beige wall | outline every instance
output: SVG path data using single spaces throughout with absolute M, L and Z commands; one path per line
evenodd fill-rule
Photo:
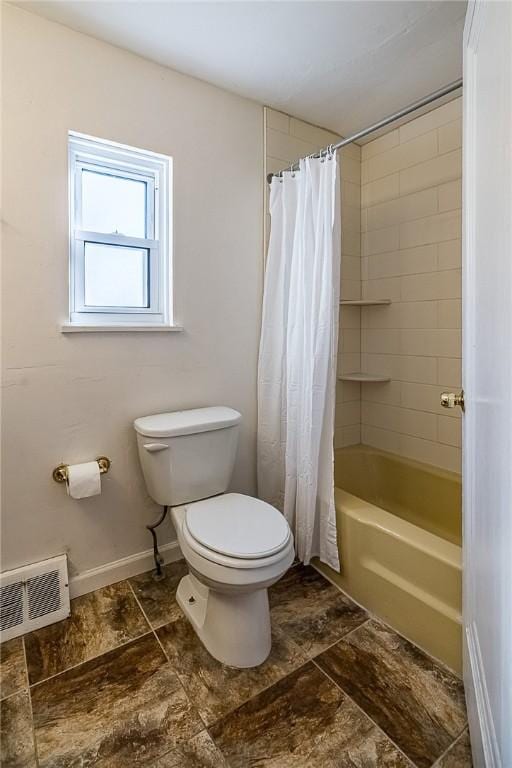
M 150 548 L 150 537 L 144 527 L 159 510 L 147 496 L 138 463 L 132 419 L 143 414 L 209 404 L 225 404 L 241 410 L 243 423 L 233 489 L 252 493 L 255 486 L 256 367 L 260 319 L 263 234 L 263 109 L 258 105 L 21 10 L 3 4 L 3 221 L 3 354 L 5 387 L 3 401 L 3 570 L 67 551 L 73 574 Z M 66 319 L 68 298 L 67 133 L 70 129 L 174 156 L 174 231 L 176 320 L 184 325 L 184 333 L 97 333 L 62 335 L 59 324 Z M 65 488 L 52 482 L 51 469 L 60 462 L 81 462 L 105 453 L 113 463 L 100 497 L 79 501 L 68 499 Z M 168 541 L 174 534 L 168 525 L 161 538 Z
M 438 404 L 442 389 L 458 389 L 461 381 L 461 98 L 432 111 L 365 145 L 362 149 L 362 297 L 367 298 L 391 298 L 392 306 L 364 308 L 361 313 L 361 363 L 364 371 L 391 376 L 390 384 L 363 384 L 361 410 L 362 442 L 412 458 L 460 472 L 461 421 L 458 409 L 447 413 Z
M 342 299 L 360 299 L 361 285 L 360 236 L 361 150 L 357 145 L 350 145 L 339 152 L 342 202 L 342 276 L 341 285 Z M 266 139 L 265 174 L 279 171 L 304 156 L 315 152 L 340 139 L 338 135 L 266 107 L 265 112 L 265 133 Z M 335 446 L 339 447 L 360 442 L 360 385 L 352 382 L 338 382 L 336 416 Z M 339 344 L 338 370 L 348 372 L 360 369 L 360 310 L 351 307 L 342 309 L 340 319 L 341 329 Z M 268 184 L 265 201 L 267 240 L 270 226 L 270 218 L 268 212 Z

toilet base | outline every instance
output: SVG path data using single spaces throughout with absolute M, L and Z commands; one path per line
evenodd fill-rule
M 189 620 L 194 630 L 203 644 L 212 656 L 222 663 L 232 667 L 243 668 L 255 667 L 263 663 L 270 653 L 271 647 L 271 630 L 267 588 L 246 592 L 217 591 L 201 583 L 194 574 L 190 573 L 181 579 L 176 594 L 177 602 Z

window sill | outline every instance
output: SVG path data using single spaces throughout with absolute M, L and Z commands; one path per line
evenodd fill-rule
M 184 330 L 183 326 L 173 325 L 152 325 L 148 324 L 142 325 L 117 324 L 101 325 L 83 325 L 67 323 L 61 326 L 61 333 L 78 333 L 101 332 L 105 333 L 116 332 L 162 332 L 166 333 L 171 332 L 180 332 Z

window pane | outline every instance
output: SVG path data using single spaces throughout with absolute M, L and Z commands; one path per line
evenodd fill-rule
M 91 307 L 148 307 L 148 296 L 149 250 L 130 247 L 118 246 L 85 242 L 84 267 L 85 305 Z
M 82 170 L 82 229 L 91 231 L 107 233 L 118 233 L 126 236 L 141 237 L 153 236 L 147 234 L 146 213 L 146 183 L 144 182 L 86 170 Z

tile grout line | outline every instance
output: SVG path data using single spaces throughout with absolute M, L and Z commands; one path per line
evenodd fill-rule
M 303 662 L 286 674 L 263 688 L 253 695 L 242 701 L 233 709 L 222 715 L 209 725 L 205 726 L 207 730 L 224 718 L 230 716 L 240 708 L 263 693 L 284 680 L 291 675 L 294 674 L 310 663 L 314 663 L 315 658 L 344 639 L 348 635 L 360 628 L 369 621 L 369 617 L 359 625 L 340 637 L 333 643 L 318 653 L 316 657 L 310 656 L 301 649 L 301 647 L 290 638 L 285 635 L 284 631 L 277 623 L 275 628 L 291 642 L 295 645 L 299 652 L 304 653 L 304 658 Z M 300 561 L 294 565 L 301 565 Z M 216 741 L 211 737 L 214 742 Z
M 380 432 L 387 432 L 395 435 L 408 437 L 417 440 L 436 446 L 440 445 L 460 451 L 462 448 L 446 443 L 439 443 L 434 440 L 417 436 L 406 432 L 398 432 L 395 430 L 387 429 L 383 427 L 378 427 L 367 422 L 362 422 L 361 426 L 369 427 Z M 404 454 L 394 454 L 396 455 L 404 457 Z M 451 468 L 450 472 L 455 472 L 455 470 Z M 456 389 L 460 389 L 460 387 L 455 387 Z M 367 403 L 372 401 L 363 401 Z M 430 465 L 436 467 L 439 465 Z M 438 385 L 441 387 L 444 385 Z M 383 448 L 378 450 L 384 450 Z
M 215 724 L 226 717 L 230 716 L 240 708 L 286 678 L 302 669 L 307 664 L 312 662 L 319 671 L 346 696 L 362 714 L 372 722 L 379 732 L 383 733 L 385 737 L 404 757 L 410 765 L 415 765 L 390 737 L 383 730 L 364 709 L 357 704 L 347 692 L 320 667 L 316 660 L 319 656 L 364 626 L 371 620 L 375 618 L 368 610 L 364 609 L 366 617 L 361 623 L 347 632 L 314 656 L 304 653 L 304 659 L 297 667 L 248 698 L 241 702 L 233 709 L 215 720 L 210 725 L 206 724 L 198 711 L 198 715 L 203 727 L 196 735 L 204 729 L 216 747 L 220 749 L 211 735 L 210 730 Z M 150 621 L 129 579 L 125 581 L 147 625 L 149 630 L 115 647 L 81 662 L 38 682 L 31 687 L 28 678 L 28 668 L 26 650 L 24 637 L 22 638 L 25 664 L 25 668 L 32 719 L 32 728 L 36 761 L 38 761 L 31 698 L 31 688 L 53 678 L 63 674 L 68 671 L 125 646 L 151 634 L 154 636 L 166 659 L 177 678 L 187 699 L 196 710 L 195 705 L 191 702 L 187 691 L 179 675 L 173 666 L 157 634 L 157 629 L 164 627 L 167 622 L 155 628 Z M 467 727 L 467 722 L 459 734 L 442 754 L 437 758 L 432 767 L 462 738 Z M 337 591 L 344 595 L 352 604 L 358 604 L 337 585 L 333 584 Z M 320 576 L 330 582 L 323 572 L 319 572 Z M 301 565 L 295 562 L 290 570 Z M 227 759 L 221 749 L 222 754 L 228 765 Z M 297 645 L 298 651 L 302 652 L 301 647 Z M 289 638 L 292 643 L 296 645 L 294 641 Z
M 198 733 L 205 731 L 215 745 L 220 751 L 226 763 L 227 768 L 229 768 L 230 764 L 226 756 L 210 733 L 210 729 L 219 721 L 226 717 L 232 716 L 234 712 L 258 696 L 265 691 L 277 684 L 313 661 L 313 658 L 306 654 L 299 665 L 282 677 L 266 686 L 262 689 L 257 691 L 253 696 L 250 696 L 239 703 L 234 709 L 227 712 L 208 725 L 203 719 L 200 713 L 198 712 L 199 717 L 204 727 Z M 154 635 L 165 657 L 172 668 L 188 700 L 190 701 L 189 695 L 178 674 L 174 668 L 157 634 L 157 630 L 171 622 L 165 622 L 158 626 L 153 626 L 146 613 L 130 581 L 127 578 L 127 582 L 133 594 L 138 606 L 142 613 L 151 631 L 145 633 L 139 637 L 150 634 Z M 349 634 L 357 629 L 369 620 L 367 618 L 362 624 L 345 634 Z M 291 569 L 301 565 L 300 561 L 291 565 Z M 347 635 L 344 635 L 336 640 L 332 645 L 337 643 Z M 300 647 L 296 646 L 298 650 L 301 651 Z M 279 629 L 280 633 L 283 630 Z
M 26 690 L 28 690 L 28 685 L 27 688 L 22 688 L 24 687 L 19 688 L 6 696 L 0 699 L 0 705 L 17 695 L 25 691 Z
M 322 655 L 323 652 L 311 659 L 327 678 L 331 680 L 344 694 L 348 696 L 353 703 L 378 727 L 402 754 L 412 763 L 411 759 L 407 757 L 407 756 L 389 736 L 373 719 L 369 714 L 365 712 L 345 690 L 342 686 L 338 683 L 324 670 L 320 666 L 315 659 Z M 340 638 L 337 642 L 332 644 L 329 648 L 333 647 L 364 626 L 372 620 L 380 622 L 386 626 L 386 627 L 400 636 L 415 647 L 420 648 L 391 627 L 368 611 L 365 608 L 368 618 L 363 623 L 351 630 Z M 445 751 L 434 762 L 430 768 L 434 768 L 437 763 L 454 745 L 462 736 L 466 729 L 468 724 L 466 719 L 462 730 L 449 745 Z M 345 592 L 332 582 L 331 582 L 341 593 L 351 599 Z M 455 673 L 443 664 L 444 669 L 453 674 Z M 426 654 L 429 658 L 438 663 L 438 661 L 428 654 Z M 425 653 L 426 653 L 423 649 L 419 649 Z M 358 606 L 362 608 L 364 606 Z
M 137 595 L 134 589 L 129 578 L 125 580 L 128 587 L 148 627 L 150 631 L 155 631 L 148 617 L 145 612 Z
M 367 621 L 372 620 L 383 625 L 389 630 L 393 632 L 422 652 L 429 659 L 444 670 L 456 678 L 459 682 L 463 683 L 462 677 L 459 675 L 445 663 L 435 657 L 409 638 L 393 627 L 383 619 L 360 604 L 343 590 L 331 579 L 313 565 L 312 567 L 339 591 L 356 605 L 367 613 L 368 617 Z M 351 630 L 351 632 L 344 635 L 342 639 L 355 630 Z M 359 627 L 354 628 L 358 629 Z
M 396 168 L 398 169 L 366 181 L 361 181 L 361 186 L 374 183 L 386 179 L 390 176 L 399 175 L 403 172 L 432 161 L 444 157 L 449 154 L 462 151 L 462 146 L 441 153 L 438 151 L 433 155 L 424 159 L 407 166 Z M 438 138 L 437 134 L 438 130 L 450 123 L 446 123 L 441 126 L 434 128 L 407 141 L 399 144 L 392 148 L 384 151 L 361 162 L 361 163 L 368 163 L 376 157 L 380 155 L 406 145 L 410 142 L 415 141 L 421 136 L 425 136 L 428 133 L 436 133 L 436 143 Z M 461 177 L 458 176 L 453 179 L 452 178 L 443 181 L 439 181 L 435 186 L 441 186 Z M 410 194 L 414 194 L 418 191 L 422 191 L 423 187 L 418 190 L 414 190 L 399 196 L 406 196 Z M 456 122 L 461 118 L 457 118 L 450 122 Z
M 324 670 L 320 666 L 314 658 L 312 661 L 320 672 L 348 698 L 353 704 L 384 736 L 399 752 L 407 760 L 409 764 L 415 768 L 418 767 L 381 727 L 338 683 Z
M 231 768 L 232 764 L 228 759 L 226 755 L 210 732 L 210 728 L 213 726 L 207 726 L 206 731 L 209 737 L 216 748 L 221 754 L 224 760 L 225 764 L 225 768 Z
M 300 670 L 308 664 L 312 663 L 313 659 L 309 658 L 305 658 L 303 662 L 286 674 L 271 683 L 270 683 L 263 688 L 247 698 L 241 701 L 237 706 L 218 717 L 213 722 L 206 726 L 207 731 L 225 718 L 233 716 L 236 711 L 247 704 L 251 701 L 270 689 L 274 686 L 282 682 L 287 678 Z
M 146 636 L 152 633 L 150 629 L 148 631 L 127 640 L 112 648 L 107 649 L 102 653 L 97 654 L 89 658 L 83 660 L 49 676 L 32 684 L 29 683 L 29 688 L 32 689 L 45 683 L 48 681 L 60 676 L 83 665 L 107 655 L 108 654 L 125 647 L 132 643 L 137 641 Z
M 234 708 L 226 712 L 214 720 L 210 725 L 206 725 L 207 730 L 212 727 L 225 718 L 233 715 L 236 711 L 274 686 L 280 683 L 288 677 L 313 661 L 313 659 L 304 654 L 303 658 L 297 666 L 279 678 L 270 683 L 259 690 L 257 692 L 238 703 Z M 303 653 L 301 648 L 292 639 L 287 637 L 287 640 L 292 643 L 301 654 Z M 278 627 L 277 628 L 284 637 L 284 632 Z
M 364 626 L 370 621 L 372 617 L 367 614 L 367 618 L 358 625 L 339 637 L 333 642 L 314 655 L 310 656 L 308 655 L 309 660 L 313 660 L 340 643 L 343 640 Z
M 129 590 L 133 595 L 135 601 L 149 628 L 149 631 L 130 639 L 123 643 L 102 653 L 92 657 L 83 661 L 34 684 L 34 686 L 30 686 L 28 679 L 28 668 L 25 643 L 24 638 L 22 638 L 25 664 L 25 674 L 27 679 L 29 698 L 31 688 L 79 666 L 101 656 L 123 647 L 138 640 L 143 637 L 145 637 L 149 634 L 153 634 L 163 652 L 165 658 L 170 662 L 167 654 L 157 634 L 158 627 L 154 627 L 147 616 L 135 591 L 130 581 L 126 578 L 125 582 L 128 586 Z M 219 720 L 229 715 L 248 702 L 260 695 L 263 691 L 267 690 L 305 666 L 308 662 L 313 662 L 323 675 L 329 679 L 352 701 L 354 700 L 315 662 L 315 658 L 305 654 L 304 662 L 278 680 L 271 683 L 263 689 L 247 699 L 243 701 L 233 710 L 222 716 Z M 354 632 L 361 628 L 371 620 L 372 616 L 365 610 L 366 619 L 358 625 L 339 637 L 332 643 L 317 654 L 317 657 L 330 648 L 339 643 Z M 455 743 L 462 737 L 466 727 L 466 723 L 462 731 L 450 745 L 447 751 L 452 748 Z M 199 716 L 208 735 L 212 738 L 209 729 L 216 721 L 209 726 L 205 723 L 200 715 Z M 372 718 L 355 702 L 353 702 L 356 707 L 361 710 L 365 716 L 374 722 Z M 183 684 L 180 684 L 184 691 L 188 701 L 189 699 L 188 694 Z M 334 585 L 338 592 L 345 594 L 337 585 Z M 398 748 L 396 744 L 385 734 L 386 738 Z M 177 672 L 173 669 L 180 683 L 181 681 Z M 355 603 L 352 598 L 347 597 L 350 602 Z M 374 723 L 380 732 L 382 729 L 375 723 Z M 295 563 L 292 568 L 300 565 L 300 563 Z M 326 578 L 324 574 L 320 573 L 322 578 Z M 296 647 L 301 650 L 299 646 Z M 166 626 L 164 624 L 160 626 Z M 408 761 L 409 759 L 405 756 Z M 37 760 L 37 752 L 36 757 Z
M 32 740 L 33 740 L 34 755 L 36 766 L 39 766 L 39 762 L 38 749 L 35 728 L 33 709 L 29 677 L 28 668 L 27 656 L 24 636 L 21 637 L 22 643 L 26 681 L 27 685 L 27 693 L 30 711 Z
M 133 595 L 136 602 L 143 616 L 149 627 L 151 633 L 153 634 L 167 661 L 170 663 L 170 660 L 157 634 L 157 629 L 162 627 L 154 627 L 143 608 L 141 603 L 132 586 L 128 579 L 127 582 Z
M 462 730 L 459 734 L 454 740 L 447 748 L 436 760 L 432 765 L 431 768 L 436 768 L 440 763 L 440 762 L 463 737 L 465 733 L 468 728 L 468 723 L 466 722 Z
M 154 628 L 142 606 L 142 605 L 136 594 L 130 581 L 128 579 L 127 581 L 136 601 L 138 606 L 150 628 L 151 631 L 163 654 L 166 661 L 170 666 L 178 681 L 182 689 L 187 700 L 197 713 L 200 720 L 207 731 L 207 725 L 198 709 L 191 700 L 187 691 L 179 675 L 173 666 L 168 655 L 165 650 L 156 631 L 159 627 Z
M 152 628 L 145 616 L 146 622 L 149 626 L 148 630 L 132 637 L 111 648 L 105 650 L 68 667 L 31 684 L 28 673 L 28 665 L 26 655 L 25 637 L 32 633 L 27 633 L 22 636 L 23 640 L 23 645 L 25 653 L 25 660 L 26 664 L 28 685 L 30 689 L 67 672 L 93 660 L 98 659 L 111 652 L 124 647 L 132 642 L 140 639 L 150 633 Z M 132 593 L 134 592 L 127 579 L 123 579 L 115 584 L 117 586 L 123 583 L 127 583 Z M 134 595 L 138 608 L 139 606 L 136 596 Z M 99 592 L 101 588 L 92 592 Z
M 209 731 L 210 728 L 225 717 L 232 715 L 238 709 L 270 688 L 312 661 L 313 659 L 304 653 L 303 661 L 297 667 L 273 682 L 263 688 L 253 695 L 243 700 L 233 709 L 225 713 L 209 724 L 206 723 L 198 711 L 199 716 L 212 740 L 216 743 Z M 190 700 L 189 695 L 180 677 L 174 668 L 157 634 L 156 630 L 172 622 L 166 622 L 155 629 L 149 620 L 128 579 L 130 586 L 140 608 L 152 630 L 166 658 L 173 669 L 186 695 L 188 700 Z M 299 561 L 291 564 L 289 571 L 301 565 Z M 301 648 L 290 638 L 287 639 L 294 644 L 299 652 L 303 653 Z M 284 636 L 284 632 L 278 626 L 277 628 Z M 188 621 L 187 617 L 183 615 L 183 618 Z M 338 638 L 337 642 L 343 638 Z

